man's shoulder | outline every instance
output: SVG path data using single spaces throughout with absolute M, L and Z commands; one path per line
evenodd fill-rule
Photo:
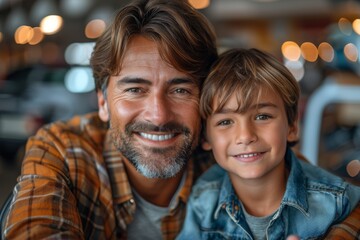
M 60 143 L 66 148 L 69 143 L 72 146 L 76 147 L 78 142 L 90 142 L 98 146 L 103 144 L 104 139 L 107 132 L 107 124 L 101 121 L 97 114 L 98 113 L 90 113 L 83 115 L 77 115 L 67 120 L 61 120 L 50 123 L 40 128 L 36 135 L 29 139 L 39 140 L 47 142 L 52 141 Z
M 71 132 L 71 133 L 80 135 L 85 133 L 98 132 L 106 132 L 107 127 L 106 123 L 102 122 L 98 116 L 97 113 L 93 112 L 95 113 L 90 113 L 82 115 L 77 115 L 69 119 L 65 120 L 59 120 L 48 124 L 43 127 L 43 128 L 51 130 L 58 132 L 64 132 L 68 133 Z

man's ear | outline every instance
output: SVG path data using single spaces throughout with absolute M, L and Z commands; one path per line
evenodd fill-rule
M 202 139 L 201 144 L 202 148 L 206 151 L 208 151 L 212 149 L 211 145 L 210 144 L 206 139 Z
M 109 114 L 107 102 L 103 93 L 100 89 L 98 92 L 97 90 L 98 104 L 98 113 L 101 120 L 105 122 L 109 121 Z

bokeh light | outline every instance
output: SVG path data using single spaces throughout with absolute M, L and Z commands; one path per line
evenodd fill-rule
M 99 19 L 95 19 L 93 20 L 92 20 L 86 25 L 85 30 L 85 35 L 87 38 L 94 39 L 99 37 L 104 31 L 106 27 L 106 24 L 104 20 Z
M 358 34 L 359 36 L 360 34 L 360 19 L 355 19 L 352 24 L 352 25 L 354 32 Z
M 93 41 L 89 43 L 73 43 L 68 46 L 65 51 L 65 60 L 68 64 L 73 65 L 89 65 L 89 61 L 91 54 L 93 50 L 94 45 Z
M 356 46 L 352 43 L 349 43 L 345 45 L 344 50 L 344 54 L 347 59 L 352 62 L 356 62 L 358 59 L 358 50 Z
M 18 27 L 16 31 L 15 30 L 14 38 L 16 43 L 19 44 L 25 44 L 29 42 L 32 38 L 34 34 L 32 27 L 25 25 L 21 25 L 23 26 Z
M 65 77 L 65 85 L 67 89 L 71 92 L 76 93 L 82 93 L 89 92 L 95 89 L 95 85 L 93 77 L 91 68 L 87 67 L 72 67 L 67 73 Z
M 39 43 L 44 39 L 44 35 L 41 30 L 40 27 L 34 27 L 33 30 L 33 35 L 29 42 L 30 45 L 35 45 Z
M 63 24 L 63 20 L 61 16 L 55 15 L 49 15 L 42 19 L 40 23 L 40 27 L 43 33 L 49 35 L 57 33 L 61 29 Z
M 347 164 L 346 168 L 347 172 L 351 177 L 356 177 L 359 173 L 360 175 L 360 160 L 356 159 L 351 161 Z
M 3 34 L 4 33 L 0 32 L 0 44 L 2 42 L 3 38 Z
M 332 62 L 334 58 L 334 50 L 332 46 L 328 43 L 326 42 L 322 42 L 319 46 L 318 48 L 319 56 L 323 61 L 328 62 Z
M 338 26 L 340 30 L 343 34 L 348 35 L 348 36 L 351 35 L 352 29 L 352 25 L 350 21 L 346 18 L 340 18 L 338 22 Z
M 301 50 L 297 43 L 296 43 L 292 41 L 287 41 L 283 43 L 281 49 L 283 55 L 286 59 L 291 61 L 295 61 L 299 60 L 299 59 L 301 55 Z
M 285 65 L 289 70 L 297 81 L 299 81 L 303 79 L 305 72 L 304 66 L 302 62 L 298 61 L 285 61 Z
M 318 56 L 318 50 L 316 46 L 313 43 L 309 42 L 303 42 L 305 43 L 301 44 L 301 53 L 304 59 L 310 62 L 315 62 L 317 60 Z
M 194 8 L 198 9 L 202 9 L 208 7 L 210 3 L 210 0 L 189 0 L 189 2 Z

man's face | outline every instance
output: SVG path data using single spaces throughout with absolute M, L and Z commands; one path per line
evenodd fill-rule
M 198 108 L 200 91 L 196 81 L 192 79 L 185 73 L 178 71 L 167 63 L 161 58 L 155 43 L 140 36 L 135 36 L 130 42 L 123 61 L 119 75 L 110 77 L 105 100 L 103 93 L 99 93 L 99 116 L 104 121 L 110 121 L 110 131 L 114 144 L 119 150 L 135 167 L 140 173 L 149 178 L 170 178 L 180 171 L 189 159 L 193 149 L 197 144 L 200 131 L 200 119 Z

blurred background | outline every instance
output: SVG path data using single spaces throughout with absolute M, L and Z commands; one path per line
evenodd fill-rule
M 301 140 L 297 147 L 311 163 L 321 166 L 355 184 L 360 185 L 360 45 L 360 0 L 189 0 L 190 3 L 207 17 L 213 25 L 218 38 L 218 47 L 220 52 L 233 47 L 254 47 L 270 52 L 285 64 L 299 82 L 302 90 L 300 109 Z M 26 139 L 44 124 L 57 120 L 67 119 L 74 115 L 97 110 L 97 105 L 91 70 L 88 65 L 90 56 L 94 43 L 104 30 L 116 10 L 130 1 L 128 0 L 0 0 L 0 206 L 14 185 L 19 174 Z

